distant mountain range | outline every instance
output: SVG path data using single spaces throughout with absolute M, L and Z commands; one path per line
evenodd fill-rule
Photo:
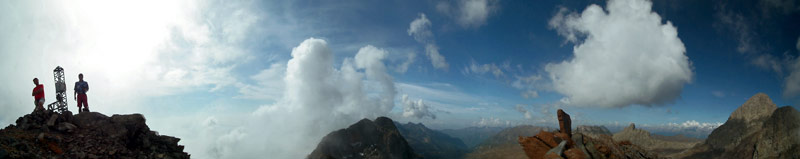
M 728 158 L 800 158 L 800 112 L 791 106 L 777 107 L 766 94 L 760 93 L 755 95 L 734 111 L 725 123 L 714 130 L 705 140 L 681 135 L 668 136 L 652 134 L 632 124 L 621 131 L 612 134 L 603 126 L 578 126 L 571 138 L 566 138 L 553 128 L 524 125 L 504 129 L 489 127 L 472 127 L 460 129 L 432 130 L 421 124 L 409 123 L 403 124 L 397 123 L 386 117 L 379 117 L 374 122 L 367 119 L 362 120 L 345 129 L 337 130 L 325 136 L 315 150 L 310 154 L 308 158 L 477 158 L 510 159 L 536 158 L 542 153 L 547 152 L 545 156 L 565 158 L 579 158 L 583 157 L 604 158 Z M 557 143 L 568 140 L 570 144 L 564 147 Z M 522 145 L 527 145 L 524 150 Z
M 495 135 L 501 131 L 506 128 L 496 127 L 466 127 L 468 128 L 454 129 L 445 129 L 440 131 L 444 133 L 457 138 L 461 139 L 467 147 L 471 149 L 478 145 L 486 139 Z
M 465 144 L 459 139 L 435 130 L 430 129 L 419 123 L 412 123 L 402 124 L 395 122 L 395 124 L 400 132 L 415 152 L 427 159 L 445 159 L 462 158 L 469 150 Z

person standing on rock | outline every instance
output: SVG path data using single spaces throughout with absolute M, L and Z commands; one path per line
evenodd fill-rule
M 80 80 L 75 83 L 74 90 L 75 101 L 76 99 L 78 104 L 77 104 L 79 112 L 89 112 L 88 100 L 87 99 L 86 93 L 89 89 L 88 83 L 87 82 L 83 80 L 83 75 L 82 73 L 78 75 L 79 79 Z M 83 110 L 82 108 L 83 105 Z
M 38 78 L 34 78 L 33 81 L 33 82 L 35 85 L 32 92 L 32 97 L 33 95 L 35 99 L 34 101 L 35 107 L 34 111 L 37 111 L 44 110 L 43 104 L 45 103 L 44 92 L 44 86 L 41 84 L 39 84 Z

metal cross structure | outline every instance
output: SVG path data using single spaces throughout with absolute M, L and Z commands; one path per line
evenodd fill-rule
M 62 113 L 65 111 L 68 111 L 67 102 L 67 92 L 66 94 L 67 88 L 66 90 L 65 76 L 63 68 L 59 66 L 57 66 L 54 70 L 54 79 L 56 90 L 56 97 L 57 101 L 52 103 L 48 105 L 48 110 L 52 110 L 57 112 Z

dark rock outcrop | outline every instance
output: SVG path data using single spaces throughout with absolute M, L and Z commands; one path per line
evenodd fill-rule
M 557 109 L 557 115 L 559 123 L 559 133 L 555 134 L 558 137 L 567 141 L 567 147 L 572 147 L 576 144 L 572 141 L 571 120 L 571 119 L 569 115 L 561 109 Z
M 420 154 L 423 158 L 430 159 L 440 159 L 463 158 L 463 155 L 468 152 L 466 145 L 459 139 L 450 136 L 441 132 L 427 128 L 426 126 L 420 123 L 417 124 L 413 123 L 401 124 L 395 122 L 396 127 L 416 153 Z
M 571 129 L 571 119 L 569 115 L 570 114 L 565 113 L 562 109 L 558 109 L 557 111 L 557 115 L 559 123 L 560 132 L 568 135 L 568 137 L 571 137 L 572 134 Z
M 97 112 L 85 112 L 73 116 L 71 112 L 57 113 L 50 111 L 39 111 L 18 118 L 15 125 L 10 125 L 0 131 L 0 158 L 126 158 L 189 158 L 182 145 L 178 145 L 180 139 L 175 137 L 160 135 L 156 132 L 150 130 L 141 114 L 117 115 L 109 117 Z
M 718 128 L 714 130 L 705 142 L 696 146 L 680 155 L 679 157 L 692 158 L 800 158 L 800 138 L 800 113 L 794 108 L 790 106 L 785 106 L 777 109 L 766 94 L 758 93 L 752 97 L 735 111 L 734 111 L 726 122 Z
M 340 159 L 344 158 L 353 159 L 379 159 L 398 159 L 419 158 L 400 133 L 392 120 L 386 117 L 379 117 L 373 121 L 367 119 L 363 119 L 345 129 L 341 129 L 330 133 L 324 137 L 313 151 L 307 158 L 314 159 L 320 159 L 335 158 Z

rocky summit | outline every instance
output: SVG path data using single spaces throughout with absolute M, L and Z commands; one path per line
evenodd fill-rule
M 528 137 L 518 137 L 518 141 L 526 155 L 532 159 L 556 159 L 560 158 L 579 159 L 584 159 L 593 158 L 597 159 L 610 158 L 657 158 L 657 156 L 628 141 L 616 141 L 607 135 L 601 135 L 597 138 L 584 135 L 579 132 L 572 134 L 570 126 L 571 122 L 568 114 L 559 108 L 558 113 L 559 127 L 559 131 L 550 132 L 546 131 L 541 131 L 534 136 Z
M 16 119 L 16 125 L 9 125 L 0 131 L 0 158 L 88 158 L 92 159 L 101 158 L 157 159 L 164 158 L 181 159 L 190 157 L 184 150 L 183 146 L 177 143 L 181 140 L 175 137 L 160 135 L 156 132 L 149 129 L 145 122 L 145 118 L 141 114 L 119 115 L 108 116 L 95 112 L 86 112 L 74 115 L 70 112 L 58 113 L 50 111 L 38 111 Z
M 800 158 L 800 124 L 800 113 L 794 108 L 790 106 L 786 106 L 775 109 L 775 106 L 766 94 L 760 93 L 750 98 L 747 102 L 738 108 L 725 123 L 711 133 L 706 141 L 681 154 L 679 157 L 690 158 L 788 158 Z
M 379 117 L 373 121 L 367 119 L 363 119 L 345 129 L 341 129 L 330 133 L 324 137 L 317 146 L 307 158 L 312 159 L 370 159 L 397 159 L 420 158 L 412 149 L 404 138 L 400 133 L 392 120 L 386 117 Z

